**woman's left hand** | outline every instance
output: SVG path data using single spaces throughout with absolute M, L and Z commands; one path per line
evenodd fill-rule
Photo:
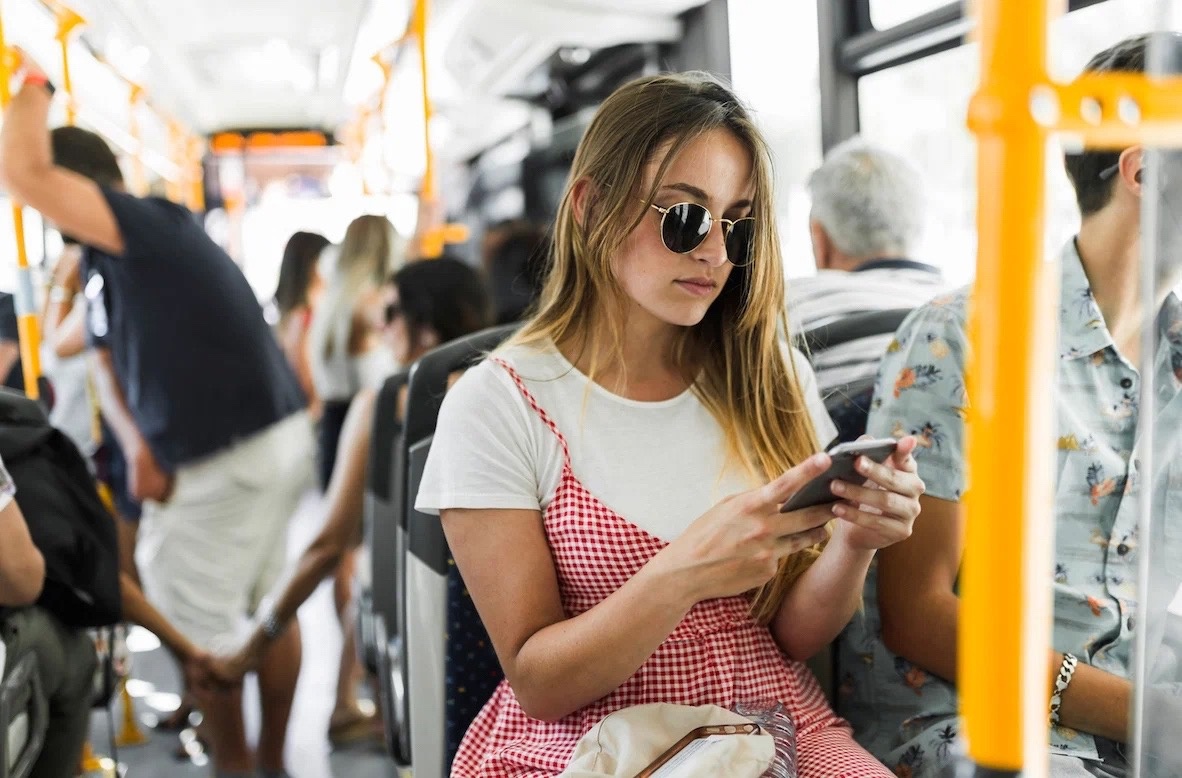
M 833 512 L 838 519 L 831 542 L 841 542 L 851 549 L 864 550 L 878 550 L 907 539 L 911 534 L 914 522 L 920 512 L 919 498 L 925 491 L 924 483 L 917 474 L 917 466 L 913 455 L 918 441 L 913 437 L 906 437 L 899 440 L 896 452 L 881 465 L 865 457 L 859 457 L 855 467 L 867 480 L 863 486 L 841 481 L 833 482 L 833 493 L 841 499 L 834 504 Z

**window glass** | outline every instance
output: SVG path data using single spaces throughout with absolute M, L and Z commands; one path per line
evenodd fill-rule
M 859 87 L 862 135 L 868 140 L 909 156 L 924 173 L 928 188 L 928 228 L 919 258 L 941 266 L 952 283 L 968 282 L 974 275 L 976 244 L 976 143 L 965 122 L 969 101 L 979 81 L 979 46 L 971 44 L 862 78 Z M 1144 30 L 1150 26 L 1150 9 L 1138 0 L 1111 0 L 1067 15 L 1053 22 L 1049 65 L 1053 77 L 1064 80 L 1074 77 L 1094 54 L 1125 37 Z M 1078 218 L 1073 192 L 1063 171 L 1060 144 L 1054 144 L 1048 155 L 1047 246 L 1055 251 L 1078 228 Z
M 949 0 L 870 0 L 871 21 L 876 29 L 885 30 L 949 4 Z
M 816 8 L 814 3 L 764 3 L 732 2 L 728 3 L 732 81 L 737 93 L 755 110 L 756 118 L 771 147 L 775 167 L 778 223 L 788 278 L 811 275 L 814 271 L 808 228 L 809 200 L 805 185 L 808 175 L 820 162 L 820 103 Z

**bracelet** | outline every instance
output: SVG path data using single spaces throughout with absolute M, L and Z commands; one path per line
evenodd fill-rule
M 1050 723 L 1055 726 L 1060 720 L 1059 712 L 1062 701 L 1062 695 L 1070 683 L 1077 666 L 1078 660 L 1073 654 L 1066 652 L 1054 686 L 1054 690 L 1050 699 L 1049 712 Z
M 23 85 L 33 85 L 40 86 L 46 89 L 51 97 L 52 97 L 57 90 L 49 80 L 47 76 L 42 73 L 27 73 L 22 81 Z
M 50 288 L 49 295 L 49 302 L 57 304 L 68 302 L 73 299 L 72 293 L 64 286 L 55 284 Z
M 260 626 L 263 633 L 268 641 L 273 641 L 278 638 L 284 630 L 285 625 L 280 623 L 277 613 L 272 610 L 263 621 Z

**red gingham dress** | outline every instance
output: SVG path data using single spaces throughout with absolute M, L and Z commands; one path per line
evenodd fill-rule
M 657 702 L 690 705 L 713 704 L 728 708 L 739 702 L 778 701 L 785 704 L 796 722 L 799 774 L 802 778 L 892 776 L 888 770 L 853 741 L 848 725 L 831 710 L 815 678 L 803 664 L 785 659 L 767 629 L 748 618 L 748 600 L 734 597 L 700 602 L 630 679 L 609 695 L 560 720 L 552 723 L 531 719 L 524 713 L 507 681 L 502 681 L 469 729 L 458 750 L 452 768 L 452 778 L 519 776 L 552 776 L 564 770 L 579 739 L 605 715 L 628 706 Z M 510 374 L 528 403 L 558 439 L 564 454 L 564 464 L 557 492 L 544 513 L 544 527 L 555 563 L 564 609 L 572 618 L 601 602 L 640 570 L 666 543 L 616 514 L 586 490 L 573 473 L 566 440 L 511 366 L 495 359 Z

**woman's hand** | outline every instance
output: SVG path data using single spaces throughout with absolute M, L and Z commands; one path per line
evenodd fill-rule
M 726 498 L 697 520 L 679 537 L 657 555 L 650 564 L 685 584 L 694 601 L 739 595 L 765 583 L 775 575 L 781 559 L 825 540 L 828 535 L 824 525 L 833 518 L 830 505 L 817 506 L 790 513 L 780 513 L 780 506 L 810 481 L 824 472 L 831 462 L 827 454 L 817 454 L 765 486 Z
M 856 463 L 857 471 L 868 480 L 863 486 L 835 480 L 832 492 L 842 500 L 832 506 L 833 514 L 840 520 L 835 528 L 833 542 L 841 542 L 851 549 L 862 550 L 877 550 L 907 539 L 911 534 L 913 525 L 920 511 L 919 497 L 924 493 L 925 487 L 918 475 L 916 463 L 912 454 L 917 444 L 915 437 L 905 437 L 900 440 L 894 454 L 882 465 L 860 456 Z

